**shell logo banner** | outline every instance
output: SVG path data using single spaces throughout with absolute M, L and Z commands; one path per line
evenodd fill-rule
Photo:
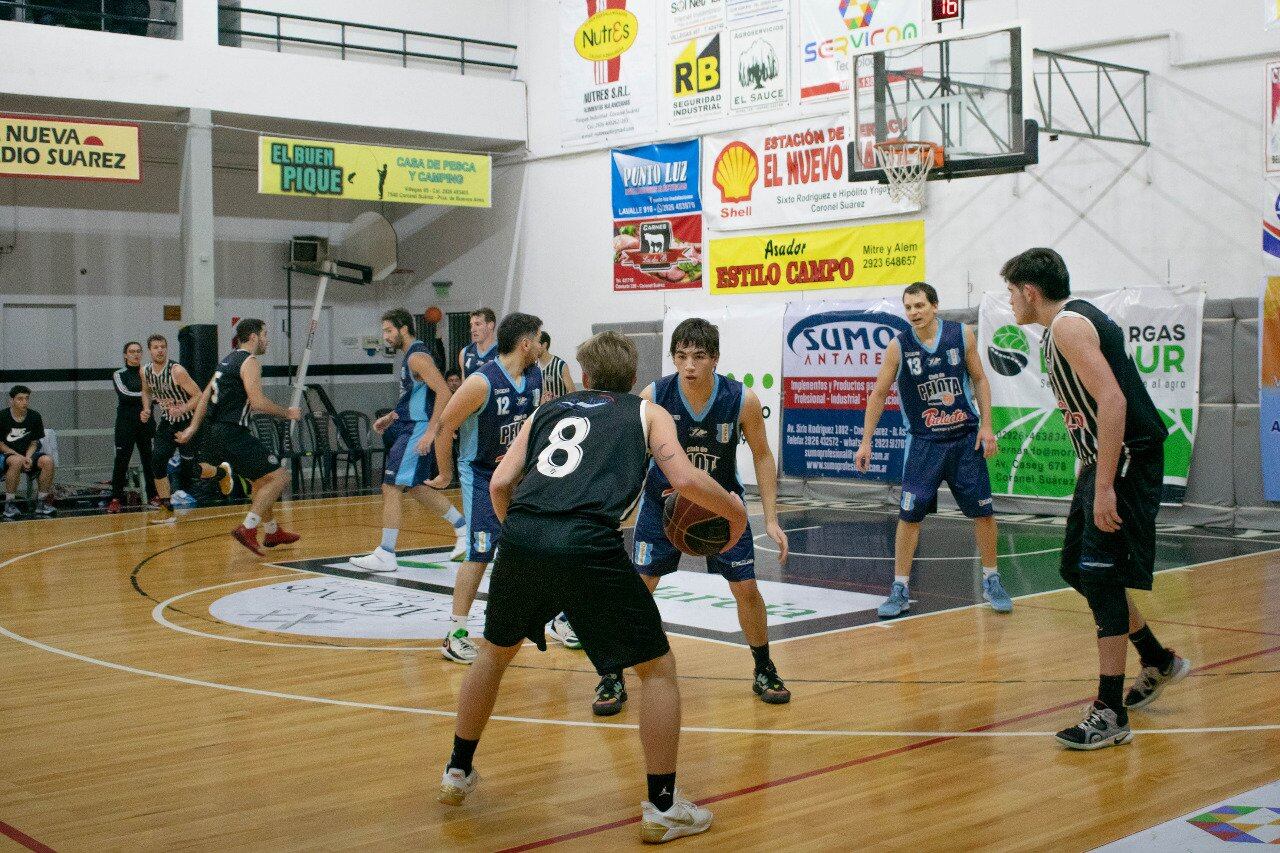
M 0 114 L 0 176 L 48 178 L 122 182 L 141 182 L 140 131 L 137 124 L 106 122 L 92 122 L 19 115 Z
M 925 279 L 924 221 L 915 220 L 826 230 L 723 238 L 710 241 L 711 292 L 718 295 L 897 285 L 903 285 Z
M 704 137 L 703 188 L 709 227 L 715 230 L 736 230 L 886 216 L 917 212 L 920 205 L 890 199 L 888 187 L 875 182 L 848 182 L 847 144 L 851 137 L 845 114 L 810 118 L 776 125 L 748 128 Z

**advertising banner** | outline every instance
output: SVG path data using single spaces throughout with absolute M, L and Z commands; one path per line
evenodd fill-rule
M 702 218 L 700 213 L 645 219 L 615 220 L 613 238 L 614 291 L 691 289 L 702 289 Z
M 656 128 L 656 11 L 653 0 L 560 0 L 559 36 L 561 107 L 561 144 L 568 148 L 651 133 Z
M 1260 431 L 1264 497 L 1270 501 L 1280 501 L 1280 276 L 1270 276 L 1265 279 L 1259 306 L 1259 321 Z
M 710 241 L 711 267 L 711 291 L 715 294 L 756 293 L 906 284 L 925 279 L 924 221 L 916 220 L 826 230 L 723 238 Z
M 259 136 L 258 182 L 260 194 L 475 207 L 489 207 L 491 203 L 491 160 L 489 156 L 268 136 Z
M 788 20 L 783 17 L 732 29 L 729 35 L 731 62 L 731 75 L 729 91 L 729 109 L 731 113 L 740 114 L 770 109 L 787 104 L 789 100 L 790 74 Z
M 668 77 L 671 83 L 671 102 L 669 119 L 673 125 L 715 119 L 723 115 L 727 102 L 725 97 L 730 82 L 724 76 L 725 41 L 723 32 L 717 31 L 705 36 L 674 42 L 669 47 Z
M 613 216 L 617 219 L 697 212 L 701 210 L 699 194 L 699 144 L 697 139 L 685 142 L 650 145 L 611 151 Z
M 872 182 L 850 183 L 848 179 L 847 144 L 850 138 L 846 115 L 832 115 L 705 136 L 704 142 L 703 196 L 710 201 L 707 212 L 708 227 L 715 230 L 740 230 L 894 215 L 919 211 L 919 205 L 906 200 L 892 201 L 887 186 Z
M 787 304 L 779 302 L 761 304 L 730 303 L 710 311 L 696 311 L 679 308 L 669 308 L 663 322 L 663 375 L 676 372 L 670 354 L 670 344 L 673 332 L 680 322 L 693 317 L 700 317 L 718 326 L 720 337 L 720 357 L 717 371 L 741 382 L 758 396 L 762 405 L 767 439 L 776 461 L 780 462 L 781 377 L 782 327 Z M 757 481 L 751 448 L 743 441 L 737 453 L 737 468 L 739 479 L 744 485 L 756 485 Z
M 1264 261 L 1273 266 L 1280 261 L 1280 191 L 1269 182 L 1264 180 L 1262 198 L 1263 209 L 1262 220 L 1262 248 L 1265 255 Z
M 1266 95 L 1267 115 L 1264 125 L 1266 129 L 1265 152 L 1265 170 L 1267 174 L 1280 174 L 1280 61 L 1266 64 Z
M 985 292 L 980 309 L 978 343 L 991 387 L 993 426 L 1001 449 L 988 463 L 994 495 L 1061 498 L 1070 497 L 1075 487 L 1076 456 L 1047 377 L 1040 349 L 1042 330 L 1040 326 L 1017 326 L 1005 292 Z M 1124 330 L 1126 345 L 1170 433 L 1165 445 L 1164 503 L 1181 503 L 1185 494 L 1198 413 L 1200 351 L 1204 293 L 1147 287 L 1123 289 L 1085 297 L 1108 315 Z
M 1263 0 L 1265 28 L 1270 29 L 1280 28 L 1280 0 Z
M 140 129 L 136 124 L 97 121 L 93 122 L 0 113 L 0 176 L 127 182 L 141 182 Z
M 830 99 L 848 94 L 852 73 L 850 25 L 842 11 L 847 5 L 834 0 L 799 0 L 797 5 L 800 53 L 800 102 L 806 103 Z
M 788 476 L 900 481 L 907 437 L 895 384 L 872 439 L 872 461 L 867 475 L 856 471 L 853 460 L 864 431 L 866 405 L 883 361 L 884 351 L 899 333 L 910 329 L 899 300 L 789 303 L 783 326 L 783 470 Z
M 726 10 L 725 0 L 670 0 L 664 5 L 668 18 L 667 30 L 670 41 L 674 42 L 687 40 L 707 35 L 721 29 L 724 25 Z

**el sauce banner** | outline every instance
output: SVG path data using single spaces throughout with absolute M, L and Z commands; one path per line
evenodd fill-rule
M 266 136 L 259 136 L 259 193 L 277 195 L 476 207 L 489 207 L 491 203 L 491 161 L 489 156 Z
M 710 241 L 711 293 L 721 295 L 907 284 L 925 279 L 924 221 L 909 221 L 815 231 L 723 238 Z
M 140 131 L 137 124 L 70 120 L 18 115 L 0 114 L 0 176 L 124 182 L 141 182 Z

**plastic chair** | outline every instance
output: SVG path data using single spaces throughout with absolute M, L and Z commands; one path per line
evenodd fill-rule
M 371 484 L 371 474 L 374 469 L 373 464 L 374 454 L 381 454 L 385 463 L 386 451 L 380 440 L 373 444 L 372 420 L 366 413 L 354 410 L 344 410 L 338 414 L 337 424 L 344 441 L 351 452 L 348 458 L 348 471 L 350 467 L 350 460 L 355 460 L 360 483 L 363 488 L 369 488 Z

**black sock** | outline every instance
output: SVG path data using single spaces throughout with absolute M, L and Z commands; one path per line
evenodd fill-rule
M 772 667 L 772 663 L 769 653 L 769 644 L 767 642 L 759 646 L 752 646 L 750 647 L 755 663 L 755 668 L 756 672 L 766 671 Z
M 672 807 L 675 790 L 675 772 L 667 774 L 647 774 L 648 794 L 648 800 L 660 811 L 665 812 Z
M 1159 642 L 1150 629 L 1148 625 L 1144 625 L 1141 629 L 1128 635 L 1137 651 L 1143 666 L 1156 666 L 1162 673 L 1167 670 L 1174 657 L 1173 653 Z
M 452 754 L 447 765 L 447 769 L 455 768 L 461 770 L 468 775 L 472 772 L 473 757 L 479 741 L 463 739 L 455 735 Z
M 1099 682 L 1098 700 L 1116 713 L 1118 722 L 1122 724 L 1127 723 L 1127 712 L 1124 707 L 1122 698 L 1124 683 L 1124 674 L 1117 675 L 1100 675 Z

